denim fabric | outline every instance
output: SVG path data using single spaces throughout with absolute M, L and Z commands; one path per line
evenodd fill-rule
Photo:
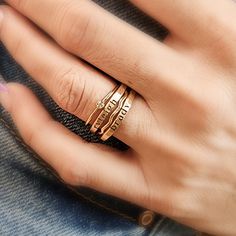
M 72 188 L 62 183 L 55 172 L 45 163 L 28 147 L 23 143 L 9 115 L 0 107 L 0 226 L 0 235 L 8 236 L 47 235 L 135 235 L 186 236 L 196 235 L 195 231 L 176 223 L 175 222 L 157 214 L 152 224 L 147 229 L 138 225 L 138 220 L 141 213 L 145 210 L 130 203 L 97 192 L 87 188 Z M 0 47 L 0 72 L 6 81 L 16 81 L 26 85 L 31 88 L 55 119 L 59 121 L 68 128 L 88 141 L 93 142 L 100 142 L 98 137 L 89 133 L 83 122 L 77 118 L 59 108 L 52 100 L 45 91 L 26 74 L 19 65 L 17 65 L 1 44 Z M 165 29 L 124 0 L 96 0 L 96 2 L 108 10 L 154 37 L 160 39 L 164 38 L 167 33 Z M 121 149 L 129 148 L 117 139 L 113 139 L 105 144 Z

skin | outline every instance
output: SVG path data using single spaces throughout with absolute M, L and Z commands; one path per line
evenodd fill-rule
M 160 213 L 201 231 L 216 235 L 236 235 L 236 197 L 236 46 L 235 3 L 230 0 L 200 0 L 196 1 L 182 0 L 158 0 L 154 1 L 138 0 L 131 1 L 148 14 L 168 28 L 170 33 L 163 44 L 117 18 L 90 1 L 78 0 L 7 0 L 8 6 L 1 6 L 0 10 L 3 14 L 0 30 L 0 39 L 15 59 L 51 96 L 63 109 L 85 120 L 93 110 L 96 102 L 105 96 L 115 86 L 115 80 L 102 74 L 83 62 L 80 58 L 100 69 L 117 80 L 128 85 L 138 93 L 132 108 L 127 117 L 115 136 L 130 146 L 128 152 L 122 152 L 100 145 L 87 143 L 52 118 L 29 89 L 16 83 L 6 84 L 7 90 L 0 94 L 2 104 L 11 115 L 23 138 L 40 156 L 52 166 L 67 183 L 77 186 L 87 186 L 132 202 Z

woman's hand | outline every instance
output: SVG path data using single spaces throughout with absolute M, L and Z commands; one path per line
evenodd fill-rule
M 131 111 L 115 136 L 130 146 L 130 150 L 124 153 L 98 144 L 89 144 L 57 122 L 53 120 L 29 89 L 14 83 L 6 86 L 8 91 L 2 91 L 1 96 L 2 103 L 12 116 L 25 142 L 29 145 L 60 174 L 68 184 L 87 186 L 119 197 L 168 216 L 180 222 L 209 233 L 221 235 L 236 235 L 236 49 L 236 27 L 235 23 L 236 5 L 230 0 L 200 0 L 196 1 L 182 0 L 159 0 L 153 1 L 133 0 L 134 3 L 168 28 L 171 32 L 164 43 L 160 43 L 112 15 L 90 1 L 78 0 L 6 0 L 15 10 L 6 6 L 0 8 L 3 15 L 1 22 L 1 40 L 13 56 L 23 67 L 52 97 L 63 109 L 85 120 L 93 110 L 96 102 L 113 89 L 115 82 L 78 59 L 82 58 L 138 92 Z M 39 26 L 45 33 L 39 30 L 35 25 Z

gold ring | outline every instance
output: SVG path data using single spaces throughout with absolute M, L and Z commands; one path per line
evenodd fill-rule
M 101 136 L 101 139 L 104 141 L 111 137 L 116 131 L 120 126 L 122 122 L 131 108 L 136 92 L 122 84 L 114 88 L 111 92 L 110 92 L 101 100 L 97 102 L 96 107 L 86 121 L 86 125 L 91 123 L 90 131 L 94 133 L 98 132 Z
M 131 90 L 121 109 L 117 116 L 111 125 L 107 130 L 102 136 L 101 138 L 104 142 L 105 141 L 111 137 L 117 130 L 118 129 L 125 118 L 132 106 L 132 104 L 136 94 L 134 90 Z
M 128 93 L 126 90 L 124 95 L 120 100 L 118 105 L 112 114 L 110 115 L 109 120 L 101 129 L 102 130 L 98 133 L 101 135 L 104 133 L 107 128 L 109 128 L 109 127 L 112 123 L 114 119 L 114 118 L 119 111 L 120 111 L 122 107 L 124 102 L 128 95 Z
M 88 125 L 92 119 L 95 113 L 99 110 L 105 107 L 105 104 L 107 101 L 114 93 L 118 88 L 118 86 L 116 86 L 113 90 L 106 95 L 103 99 L 97 102 L 96 107 L 89 117 L 86 122 L 86 125 Z
M 99 129 L 110 114 L 117 105 L 117 104 L 125 92 L 127 88 L 127 86 L 123 84 L 122 83 L 119 87 L 111 97 L 108 101 L 107 103 L 94 122 L 91 127 L 90 131 L 94 133 Z

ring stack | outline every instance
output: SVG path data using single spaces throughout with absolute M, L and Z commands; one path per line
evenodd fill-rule
M 122 84 L 117 86 L 102 99 L 103 100 L 98 101 L 96 107 L 87 120 L 85 125 L 91 124 L 90 132 L 101 134 L 101 140 L 105 141 L 109 139 L 118 129 L 121 125 L 126 116 L 131 108 L 134 99 L 136 94 L 135 91 L 129 88 L 126 85 Z

